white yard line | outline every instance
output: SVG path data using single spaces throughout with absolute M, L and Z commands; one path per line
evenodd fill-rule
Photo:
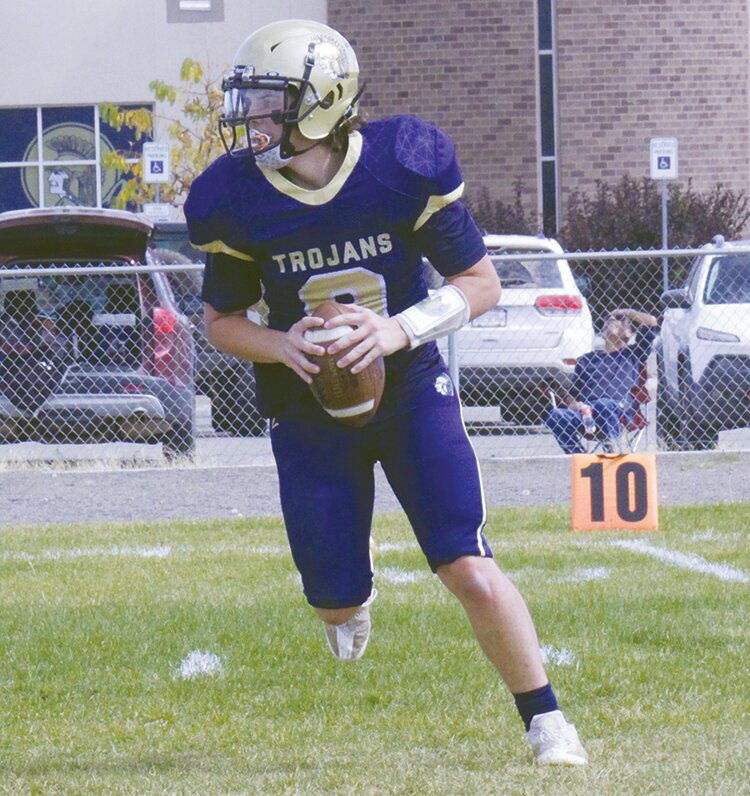
M 177 553 L 190 555 L 197 552 L 211 554 L 234 553 L 265 556 L 287 555 L 289 551 L 287 546 L 218 544 L 207 548 L 185 545 L 171 546 L 167 545 L 151 547 L 139 546 L 121 546 L 65 549 L 52 549 L 38 553 L 18 552 L 5 552 L 0 555 L 0 560 L 7 561 L 73 560 L 83 558 L 166 558 Z
M 375 555 L 379 553 L 394 552 L 401 552 L 419 550 L 419 546 L 416 541 L 412 542 L 408 541 L 402 542 L 378 542 L 376 538 L 372 538 L 372 542 Z
M 173 548 L 169 546 L 147 547 L 115 546 L 107 548 L 94 548 L 54 549 L 38 553 L 17 552 L 13 553 L 3 553 L 0 558 L 5 561 L 11 560 L 20 561 L 63 560 L 70 560 L 82 558 L 109 557 L 148 558 L 166 558 L 172 554 Z
M 191 652 L 182 660 L 175 676 L 180 679 L 194 679 L 198 677 L 219 673 L 222 669 L 222 663 L 219 656 L 210 652 L 197 650 Z
M 550 645 L 544 645 L 540 646 L 540 651 L 544 665 L 551 664 L 562 666 L 567 666 L 575 664 L 577 659 L 575 653 L 565 647 L 558 649 Z
M 586 582 L 604 580 L 610 577 L 612 571 L 605 567 L 592 567 L 588 568 L 580 568 L 575 570 L 572 574 L 557 578 L 557 583 L 571 583 Z
M 203 548 L 186 545 L 132 546 L 121 546 L 63 549 L 52 549 L 38 553 L 18 552 L 7 552 L 0 554 L 0 560 L 25 562 L 117 557 L 122 558 L 162 559 L 175 555 L 190 555 L 196 553 L 213 555 L 225 553 L 265 556 L 277 556 L 290 554 L 286 545 L 246 545 L 226 543 Z M 717 577 L 724 581 L 750 583 L 750 574 L 728 565 L 713 563 L 696 554 L 679 552 L 657 546 L 642 540 L 616 540 L 604 544 L 650 556 L 671 565 L 688 570 Z M 375 567 L 384 580 L 396 583 L 410 583 L 430 578 L 426 571 L 411 571 L 399 568 L 379 568 Z M 557 578 L 557 582 L 581 582 L 607 579 L 611 573 L 608 569 L 600 567 L 578 569 L 569 575 Z M 419 549 L 415 542 L 375 543 L 376 563 L 378 553 L 400 552 Z M 522 571 L 508 574 L 520 576 Z
M 379 580 L 398 585 L 418 583 L 434 579 L 432 574 L 428 569 L 416 571 L 393 567 L 376 568 L 375 577 Z
M 687 553 L 682 553 L 653 545 L 643 540 L 618 540 L 607 543 L 611 546 L 619 547 L 630 551 L 647 555 L 674 566 L 703 574 L 712 575 L 726 581 L 745 583 L 750 582 L 750 575 L 738 569 L 726 565 L 712 563 L 697 554 Z

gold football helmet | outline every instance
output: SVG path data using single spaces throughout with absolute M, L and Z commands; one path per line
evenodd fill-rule
M 223 78 L 222 87 L 225 98 L 224 113 L 219 122 L 222 139 L 229 155 L 258 153 L 277 145 L 261 139 L 253 128 L 252 121 L 266 117 L 283 126 L 280 154 L 286 158 L 298 153 L 289 141 L 294 124 L 307 139 L 322 141 L 345 120 L 356 112 L 359 68 L 356 56 L 348 41 L 335 30 L 319 22 L 303 20 L 286 20 L 267 25 L 254 32 L 240 46 L 234 58 L 233 69 Z M 237 149 L 239 128 L 245 128 L 249 148 L 240 153 Z

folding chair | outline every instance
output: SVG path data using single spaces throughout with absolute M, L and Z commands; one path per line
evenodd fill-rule
M 651 400 L 647 387 L 648 368 L 644 365 L 641 369 L 638 384 L 630 390 L 634 401 L 634 409 L 631 419 L 624 414 L 620 417 L 621 431 L 619 445 L 621 453 L 635 453 L 648 426 L 649 422 L 646 417 L 645 407 Z M 605 441 L 599 429 L 592 433 L 586 432 L 582 424 L 579 430 L 582 445 L 586 453 L 610 452 L 605 450 Z M 558 398 L 553 387 L 549 387 L 548 394 L 551 407 L 556 408 L 558 404 Z
M 647 388 L 648 371 L 644 364 L 641 370 L 638 384 L 631 390 L 635 403 L 635 409 L 632 419 L 621 418 L 622 432 L 622 437 L 628 452 L 635 453 L 649 424 L 646 415 L 646 406 L 652 400 Z

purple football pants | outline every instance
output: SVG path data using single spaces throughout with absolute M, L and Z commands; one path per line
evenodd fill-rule
M 350 428 L 332 419 L 317 407 L 272 420 L 271 440 L 279 477 L 281 504 L 293 558 L 302 578 L 305 595 L 312 606 L 333 609 L 363 604 L 371 593 L 373 576 L 369 545 L 374 499 L 374 465 L 378 461 L 407 516 L 432 571 L 464 555 L 493 556 L 484 536 L 485 505 L 477 459 L 463 425 L 458 401 L 448 374 L 439 374 L 435 380 L 388 415 L 361 428 Z

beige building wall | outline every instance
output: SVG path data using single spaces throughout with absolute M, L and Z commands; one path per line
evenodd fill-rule
M 178 83 L 180 65 L 186 56 L 200 61 L 219 77 L 244 38 L 261 25 L 283 18 L 300 17 L 326 21 L 326 0 L 223 0 L 223 22 L 166 22 L 170 0 L 4 0 L 0 4 L 0 29 L 3 41 L 0 50 L 0 107 L 39 105 L 75 105 L 104 102 L 152 102 L 153 96 L 147 85 L 154 79 Z

